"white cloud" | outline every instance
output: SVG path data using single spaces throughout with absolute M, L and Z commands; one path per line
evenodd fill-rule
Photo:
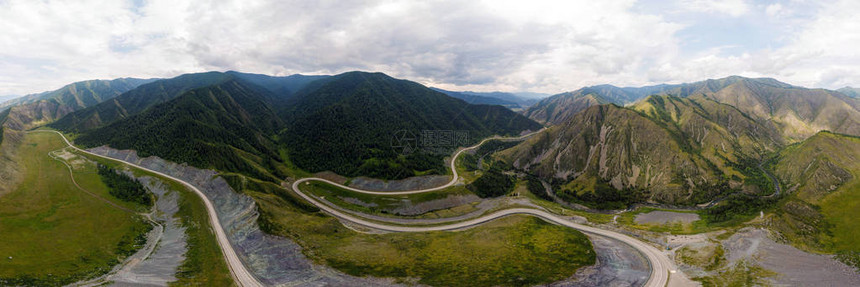
M 682 0 L 680 4 L 684 9 L 697 12 L 716 13 L 721 13 L 729 15 L 733 17 L 738 17 L 747 13 L 750 9 L 750 5 L 744 0 Z
M 139 77 L 169 77 L 184 73 L 211 70 L 234 70 L 280 75 L 296 73 L 338 73 L 351 70 L 381 71 L 393 76 L 451 89 L 559 92 L 593 84 L 641 85 L 663 82 L 693 81 L 730 75 L 773 76 L 796 84 L 830 86 L 846 83 L 857 85 L 859 21 L 850 12 L 860 9 L 851 1 L 823 5 L 808 21 L 779 16 L 776 20 L 797 27 L 784 35 L 787 45 L 759 48 L 713 46 L 685 52 L 677 33 L 692 23 L 672 21 L 658 11 L 642 12 L 634 1 L 452 1 L 296 1 L 256 0 L 146 1 L 138 8 L 132 2 L 85 0 L 73 4 L 63 1 L 0 1 L 0 94 L 22 94 L 58 88 L 69 82 L 94 78 Z M 714 3 L 684 1 L 688 10 L 747 18 L 789 11 L 794 2 L 782 4 L 780 9 L 759 6 L 757 14 L 751 13 L 749 5 L 739 0 Z M 699 21 L 711 21 L 715 18 L 695 17 Z
M 774 4 L 767 5 L 765 9 L 766 16 L 767 15 L 771 17 L 778 17 L 785 13 L 784 8 L 780 3 L 772 3 Z

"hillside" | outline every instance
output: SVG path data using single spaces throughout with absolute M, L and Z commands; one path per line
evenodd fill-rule
M 632 110 L 612 105 L 600 105 L 588 108 L 576 115 L 563 125 L 557 125 L 509 150 L 503 151 L 500 157 L 518 169 L 526 171 L 553 183 L 555 194 L 566 200 L 597 204 L 608 201 L 618 201 L 619 206 L 600 206 L 610 208 L 622 207 L 626 203 L 650 200 L 672 203 L 682 203 L 699 200 L 691 198 L 693 186 L 715 185 L 719 176 L 702 159 L 684 151 L 682 146 L 670 132 L 653 121 Z M 601 198 L 610 194 L 612 198 Z
M 803 142 L 790 146 L 780 153 L 780 158 L 775 167 L 776 175 L 784 185 L 791 196 L 787 202 L 781 206 L 777 215 L 770 223 L 783 236 L 803 248 L 837 254 L 840 259 L 859 268 L 860 266 L 860 223 L 856 220 L 860 215 L 860 138 L 826 132 L 820 132 Z
M 778 128 L 785 139 L 791 142 L 800 141 L 822 130 L 830 130 L 836 132 L 855 135 L 860 135 L 860 112 L 847 101 L 844 95 L 836 92 L 820 89 L 809 89 L 793 86 L 770 79 L 753 79 L 737 77 L 725 78 L 722 85 L 711 85 L 711 80 L 699 85 L 697 90 L 690 92 L 690 95 L 701 93 L 719 102 L 724 103 L 737 107 L 746 114 L 756 118 L 772 121 Z
M 457 147 L 471 144 L 493 134 L 518 134 L 523 131 L 540 129 L 540 125 L 501 106 L 471 105 L 410 81 L 395 79 L 380 73 L 350 72 L 333 77 L 312 92 L 298 97 L 288 113 L 287 122 L 290 126 L 283 137 L 289 150 L 290 159 L 299 167 L 312 172 L 328 170 L 347 176 L 365 175 L 382 178 L 402 178 L 414 175 L 418 172 L 429 173 L 445 173 L 443 158 Z M 392 145 L 398 134 L 408 134 L 420 138 L 424 134 L 427 138 L 414 140 L 417 150 L 405 151 Z M 427 135 L 425 131 L 443 131 L 440 139 Z M 466 137 L 461 139 L 451 138 L 454 132 L 465 132 Z M 445 141 L 427 145 L 418 144 L 441 139 Z
M 860 88 L 846 87 L 836 90 L 850 97 L 855 99 L 860 98 Z
M 21 97 L 17 95 L 3 95 L 1 96 L 0 97 L 0 105 L 1 105 L 7 101 Z
M 0 103 L 0 110 L 13 106 L 19 106 L 42 101 L 51 101 L 63 106 L 63 111 L 74 110 L 94 105 L 105 100 L 115 97 L 124 92 L 132 89 L 140 85 L 154 81 L 151 79 L 122 78 L 113 80 L 94 80 L 78 82 L 73 83 L 56 90 L 23 96 L 6 102 Z
M 237 172 L 268 180 L 274 180 L 285 177 L 285 167 L 294 162 L 298 167 L 312 172 L 330 170 L 348 176 L 364 175 L 385 178 L 402 178 L 417 173 L 445 173 L 443 157 L 459 146 L 470 144 L 492 134 L 517 134 L 522 131 L 540 129 L 539 125 L 503 107 L 482 105 L 470 105 L 412 82 L 394 79 L 382 74 L 354 72 L 331 77 L 320 77 L 315 81 L 293 76 L 279 79 L 231 72 L 206 74 L 203 79 L 217 82 L 213 85 L 187 91 L 176 97 L 98 128 L 84 131 L 75 141 L 79 144 L 90 147 L 107 144 L 115 148 L 136 150 L 142 155 L 157 155 L 172 161 L 188 163 L 195 166 Z M 420 136 L 424 131 L 451 131 L 446 143 L 406 152 L 393 146 L 392 141 L 400 131 Z M 178 81 L 181 77 L 170 81 L 159 81 L 124 94 L 116 102 L 137 100 L 146 90 L 153 89 L 166 98 L 172 94 L 163 91 L 178 91 L 190 81 Z M 466 137 L 457 142 L 451 137 L 455 131 L 465 133 Z M 63 120 L 52 126 L 64 129 Z M 294 87 L 304 87 L 293 93 Z
M 218 84 L 231 79 L 238 78 L 267 89 L 274 95 L 282 96 L 284 100 L 295 92 L 311 82 L 326 77 L 324 76 L 311 76 L 295 75 L 284 77 L 274 77 L 263 75 L 232 72 L 214 72 L 187 74 L 169 79 L 159 80 L 139 87 L 121 95 L 112 100 L 78 111 L 58 120 L 49 126 L 66 132 L 79 133 L 102 126 L 144 111 L 148 108 L 175 98 L 191 90 Z
M 678 86 L 676 85 L 661 85 L 638 87 L 623 87 L 623 88 L 605 84 L 601 85 L 586 87 L 574 91 L 558 94 L 541 100 L 528 108 L 523 114 L 536 121 L 547 124 L 559 124 L 563 123 L 569 119 L 575 114 L 591 106 L 595 105 L 612 103 L 621 106 L 629 105 L 642 99 L 650 95 L 659 94 Z
M 5 127 L 18 130 L 27 129 L 53 121 L 73 112 L 116 97 L 125 92 L 133 89 L 152 80 L 147 80 L 128 78 L 107 81 L 103 80 L 97 80 L 78 82 L 65 86 L 59 90 L 30 95 L 6 102 L 0 105 L 0 110 L 9 109 L 7 116 L 0 119 L 0 123 Z
M 745 114 L 759 121 L 770 121 L 775 125 L 783 138 L 789 142 L 800 141 L 822 130 L 829 130 L 845 134 L 860 135 L 860 102 L 841 93 L 822 89 L 809 89 L 784 83 L 768 78 L 749 78 L 733 76 L 724 78 L 677 85 L 661 85 L 636 88 L 629 87 L 620 88 L 609 85 L 589 87 L 572 92 L 561 94 L 545 99 L 526 110 L 524 114 L 537 121 L 550 124 L 562 124 L 574 114 L 593 104 L 612 103 L 620 105 L 627 105 L 654 94 L 682 97 L 703 96 L 736 107 Z
M 576 91 L 555 95 L 541 101 L 531 106 L 523 112 L 525 116 L 540 123 L 549 124 L 561 124 L 575 115 L 589 107 L 599 105 L 613 103 L 599 95 L 594 94 L 585 89 L 581 89 Z
M 511 94 L 498 92 L 494 93 L 457 92 L 434 88 L 430 88 L 434 90 L 455 98 L 460 99 L 470 104 L 495 105 L 500 105 L 512 109 L 519 109 L 523 107 L 517 102 L 527 102 Z
M 0 104 L 0 181 L 11 184 L 0 185 L 0 195 L 7 191 L 18 181 L 21 170 L 15 156 L 15 151 L 24 138 L 24 131 L 53 121 L 73 111 L 90 106 L 104 100 L 110 99 L 151 80 L 126 78 L 109 81 L 96 80 L 73 83 L 57 90 L 30 95 Z
M 736 108 L 701 97 L 680 98 L 671 96 L 652 96 L 627 109 L 610 104 L 590 107 L 575 115 L 567 122 L 555 126 L 543 134 L 502 153 L 501 157 L 514 166 L 552 182 L 559 188 L 555 193 L 576 192 L 577 196 L 567 198 L 574 201 L 584 201 L 583 193 L 595 192 L 595 197 L 600 192 L 630 196 L 647 191 L 651 193 L 643 198 L 630 198 L 632 202 L 648 200 L 676 204 L 698 204 L 732 192 L 762 193 L 773 192 L 760 185 L 768 180 L 758 167 L 767 155 L 779 149 L 783 144 L 774 126 L 748 118 Z
M 198 167 L 240 172 L 263 179 L 272 180 L 280 178 L 282 174 L 272 175 L 278 172 L 278 147 L 272 137 L 283 124 L 269 104 L 274 95 L 261 87 L 229 75 L 218 84 L 192 90 L 164 103 L 156 105 L 143 112 L 87 132 L 75 139 L 76 143 L 89 148 L 107 144 L 115 148 L 136 150 L 141 156 L 156 155 L 171 161 L 187 163 Z

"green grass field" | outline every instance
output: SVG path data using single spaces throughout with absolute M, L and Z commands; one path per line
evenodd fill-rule
M 182 220 L 182 225 L 186 227 L 188 250 L 185 255 L 186 259 L 179 268 L 177 276 L 178 280 L 170 285 L 181 286 L 231 286 L 235 285 L 229 271 L 220 248 L 217 244 L 214 232 L 209 224 L 207 212 L 202 200 L 196 195 L 175 182 L 165 181 L 170 183 L 172 189 L 181 191 L 180 208 L 177 214 Z
M 832 248 L 830 251 L 847 256 L 842 260 L 854 265 L 860 269 L 860 219 L 860 187 L 860 183 L 854 182 L 854 183 L 841 188 L 839 192 L 827 197 L 820 203 L 821 207 L 821 211 L 831 225 L 832 237 Z
M 135 240 L 151 227 L 142 220 L 140 216 L 114 207 L 78 189 L 71 180 L 68 168 L 61 162 L 51 158 L 48 153 L 66 146 L 58 135 L 45 133 L 27 134 L 18 154 L 23 168 L 23 182 L 12 192 L 0 197 L 0 277 L 8 283 L 31 285 L 62 285 L 105 273 L 123 257 L 133 252 Z M 75 178 L 83 188 L 115 203 L 132 208 L 137 208 L 109 197 L 106 185 L 102 183 L 94 165 L 81 164 L 75 167 Z
M 93 156 L 75 152 L 76 155 L 85 157 L 93 161 L 116 168 L 129 168 L 137 176 L 150 176 L 158 178 L 171 190 L 178 191 L 180 196 L 179 209 L 176 214 L 181 220 L 182 226 L 186 227 L 186 237 L 187 249 L 185 259 L 177 272 L 177 281 L 170 283 L 176 286 L 233 286 L 234 284 L 220 248 L 217 244 L 214 232 L 208 220 L 208 215 L 203 202 L 196 194 L 179 183 L 157 175 L 125 165 L 116 161 L 108 160 Z M 109 196 L 105 190 L 105 196 Z
M 594 263 L 595 255 L 590 243 L 582 233 L 565 227 L 550 224 L 532 217 L 520 216 L 507 217 L 464 231 L 448 232 L 369 234 L 356 232 L 344 226 L 336 219 L 317 212 L 313 213 L 301 210 L 275 194 L 244 190 L 256 199 L 261 213 L 260 224 L 269 232 L 296 240 L 304 249 L 304 253 L 317 262 L 331 266 L 346 273 L 357 276 L 393 277 L 409 282 L 410 278 L 419 278 L 418 283 L 439 286 L 519 286 L 546 283 L 568 278 L 580 267 Z

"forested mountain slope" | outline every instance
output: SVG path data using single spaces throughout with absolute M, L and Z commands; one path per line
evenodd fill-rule
M 311 76 L 295 75 L 284 77 L 274 77 L 265 75 L 240 73 L 231 71 L 226 73 L 214 72 L 187 74 L 173 78 L 156 81 L 139 87 L 121 95 L 110 101 L 107 101 L 93 107 L 75 112 L 55 122 L 50 126 L 67 132 L 78 133 L 93 129 L 139 113 L 151 107 L 173 99 L 191 90 L 218 84 L 234 79 L 241 79 L 264 88 L 285 101 L 289 96 L 309 83 L 327 76 Z
M 298 166 L 310 171 L 331 170 L 347 176 L 365 175 L 383 178 L 401 178 L 413 175 L 417 172 L 444 173 L 443 157 L 458 146 L 470 144 L 493 134 L 518 134 L 523 131 L 540 129 L 540 125 L 501 106 L 471 105 L 410 81 L 395 79 L 380 73 L 350 72 L 333 77 L 309 94 L 298 96 L 287 117 L 289 128 L 283 137 L 290 153 L 290 159 Z M 424 131 L 465 132 L 467 137 L 463 143 L 451 141 L 437 147 L 432 151 L 417 150 L 405 153 L 392 146 L 392 141 L 400 132 L 420 137 Z
M 841 260 L 860 268 L 860 221 L 856 220 L 860 217 L 860 138 L 828 132 L 820 132 L 806 140 L 788 147 L 780 153 L 775 169 L 775 174 L 784 185 L 789 198 L 780 208 L 769 224 L 785 238 L 806 249 L 821 252 L 836 253 Z
M 75 139 L 76 143 L 88 147 L 93 147 L 107 144 L 115 148 L 136 150 L 141 156 L 156 155 L 175 162 L 183 162 L 200 167 L 245 173 L 263 179 L 274 180 L 280 177 L 276 165 L 279 159 L 277 143 L 271 138 L 283 124 L 269 104 L 275 95 L 263 88 L 232 76 L 228 76 L 220 82 L 211 86 L 191 90 L 173 99 L 154 106 L 142 112 L 85 133 Z

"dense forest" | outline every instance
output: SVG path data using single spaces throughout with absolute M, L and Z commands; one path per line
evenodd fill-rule
M 258 95 L 266 92 L 240 81 L 233 80 L 214 86 L 193 90 L 173 100 L 156 106 L 142 113 L 81 135 L 75 141 L 84 146 L 91 147 L 106 144 L 119 149 L 132 149 L 138 151 L 140 156 L 157 155 L 171 161 L 207 168 L 238 172 L 262 179 L 275 181 L 283 177 L 276 166 L 280 161 L 277 144 L 268 135 L 274 134 L 277 128 L 283 125 L 270 108 Z
M 353 72 L 334 77 L 306 97 L 298 97 L 287 122 L 291 123 L 283 139 L 290 152 L 290 159 L 298 166 L 312 172 L 328 170 L 347 176 L 365 175 L 385 179 L 397 179 L 422 174 L 440 174 L 445 172 L 443 159 L 459 147 L 473 144 L 488 136 L 495 134 L 513 135 L 525 130 L 538 130 L 540 125 L 501 106 L 470 105 L 461 100 L 452 98 L 413 82 L 394 79 L 383 74 Z M 404 142 L 395 142 L 402 134 L 411 135 L 411 140 Z M 404 151 L 401 145 L 409 145 L 413 149 Z
M 635 189 L 627 188 L 619 190 L 611 186 L 608 182 L 599 180 L 593 185 L 593 190 L 579 184 L 573 184 L 573 188 L 569 189 L 558 187 L 554 188 L 558 197 L 566 201 L 579 203 L 594 209 L 609 210 L 626 209 L 629 205 L 645 201 L 648 197 L 648 191 L 643 189 Z
M 721 223 L 758 214 L 761 211 L 766 211 L 775 206 L 779 199 L 778 197 L 764 197 L 739 193 L 736 193 L 728 197 L 715 206 L 704 210 L 702 214 L 703 219 L 710 223 Z
M 495 134 L 513 135 L 525 130 L 538 130 L 540 125 L 503 107 L 470 105 L 410 81 L 397 80 L 380 73 L 352 72 L 332 77 L 285 77 L 279 78 L 247 74 L 202 74 L 173 82 L 155 82 L 140 88 L 153 91 L 166 102 L 153 105 L 142 112 L 112 122 L 101 127 L 81 132 L 75 142 L 87 147 L 108 145 L 114 148 L 137 150 L 140 156 L 156 155 L 175 162 L 239 173 L 259 179 L 276 182 L 284 178 L 291 163 L 304 170 L 314 172 L 329 170 L 347 176 L 367 176 L 385 179 L 398 179 L 423 174 L 445 174 L 444 158 L 459 147 L 473 144 L 485 137 Z M 81 131 L 83 118 L 104 113 L 116 115 L 109 107 L 99 107 L 74 115 L 55 126 L 68 131 Z M 148 103 L 140 99 L 142 94 L 133 90 L 119 98 L 128 106 L 143 107 Z M 393 142 L 399 133 L 415 135 L 402 144 Z M 184 91 L 194 85 L 212 82 L 217 84 Z
M 101 177 L 103 182 L 108 186 L 110 194 L 115 197 L 124 201 L 133 202 L 148 206 L 152 206 L 152 199 L 150 195 L 141 183 L 137 180 L 110 167 L 100 164 L 98 166 L 98 173 Z
M 515 186 L 517 180 L 515 176 L 506 174 L 502 168 L 497 164 L 494 164 L 478 178 L 471 183 L 467 185 L 468 189 L 480 197 L 485 198 L 502 196 L 511 192 Z

